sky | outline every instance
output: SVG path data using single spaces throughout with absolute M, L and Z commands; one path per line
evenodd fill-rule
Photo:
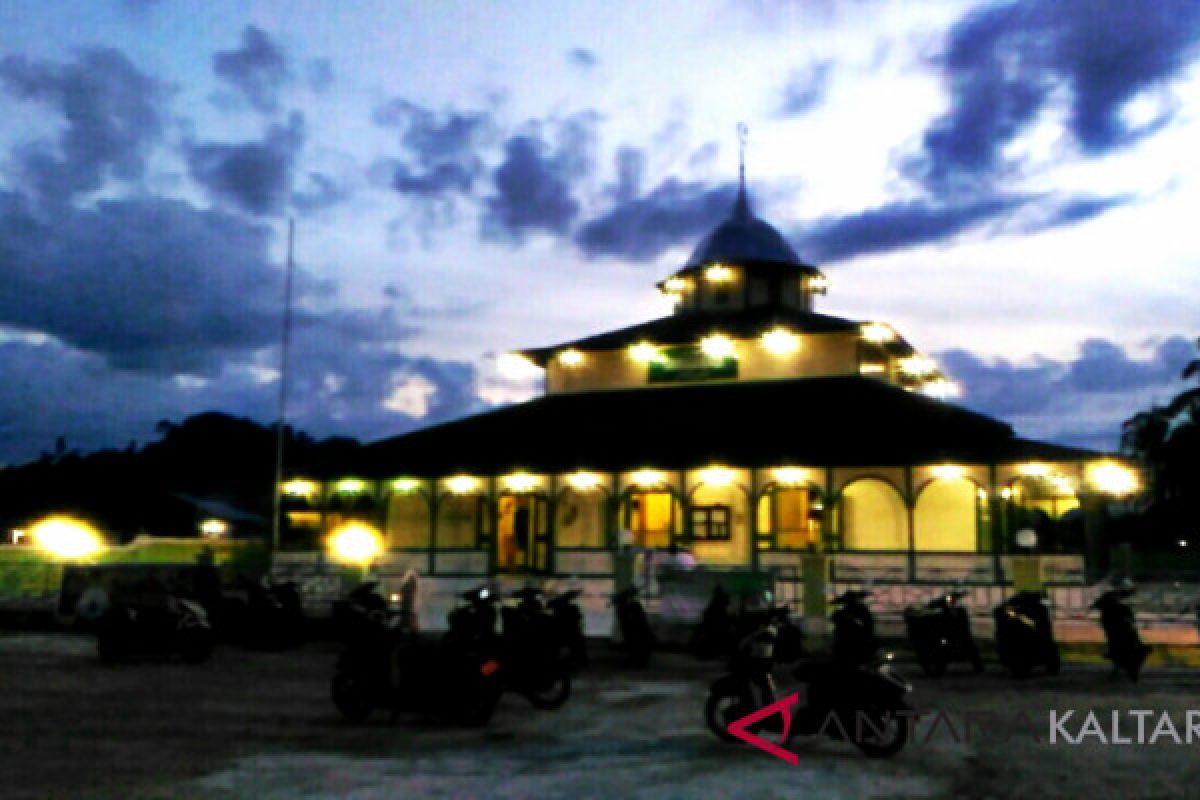
M 288 421 L 313 434 L 376 439 L 533 396 L 538 387 L 497 369 L 501 353 L 582 337 L 670 312 L 654 288 L 730 210 L 738 177 L 738 123 L 748 126 L 745 161 L 752 206 L 832 280 L 820 312 L 890 323 L 961 385 L 961 404 L 1002 418 L 1023 435 L 1098 448 L 1116 447 L 1122 419 L 1181 390 L 1179 371 L 1196 353 L 1200 264 L 1194 209 L 1200 208 L 1200 7 L 1194 0 L 1019 0 L 1007 3 L 739 0 L 556 2 L 153 2 L 149 0 L 10 0 L 0 5 L 0 432 L 0 463 L 21 463 L 64 444 L 82 452 L 154 439 L 156 422 L 215 409 L 267 422 L 277 417 L 288 219 L 295 220 L 294 334 L 289 358 Z

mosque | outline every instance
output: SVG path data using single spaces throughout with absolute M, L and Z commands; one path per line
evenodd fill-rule
M 1085 542 L 1069 521 L 1082 515 L 1080 502 L 1104 492 L 1130 491 L 1137 478 L 1128 468 L 1103 454 L 1022 438 L 1006 423 L 953 404 L 954 384 L 886 321 L 845 319 L 814 310 L 830 284 L 819 269 L 801 260 L 779 231 L 753 213 L 743 181 L 729 216 L 701 240 L 686 263 L 656 285 L 675 305 L 665 318 L 519 352 L 544 373 L 544 394 L 534 399 L 374 443 L 335 474 L 291 474 L 284 483 L 281 552 L 325 552 L 330 538 L 350 525 L 358 532 L 363 557 L 449 579 L 575 577 L 602 585 L 613 580 L 620 552 L 685 546 L 702 566 L 717 570 L 767 570 L 799 566 L 806 557 L 821 553 L 843 575 L 859 574 L 896 582 L 950 579 L 1000 583 L 1018 529 L 1036 526 L 1047 532 L 1039 546 L 1081 563 Z

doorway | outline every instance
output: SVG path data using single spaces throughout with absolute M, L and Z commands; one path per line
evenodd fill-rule
M 505 494 L 498 497 L 497 540 L 497 568 L 502 571 L 546 573 L 550 568 L 549 503 L 544 496 L 529 494 Z

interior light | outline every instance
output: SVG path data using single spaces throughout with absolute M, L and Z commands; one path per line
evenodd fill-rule
M 573 348 L 569 348 L 558 353 L 558 361 L 565 366 L 572 367 L 578 366 L 582 364 L 584 360 L 583 353 Z
M 91 525 L 83 521 L 64 515 L 54 515 L 37 522 L 28 530 L 28 534 L 36 547 L 54 557 L 64 559 L 77 559 L 91 557 L 104 549 L 104 539 Z
M 732 281 L 734 277 L 734 273 L 729 267 L 719 264 L 714 264 L 706 269 L 705 274 L 705 278 L 708 282 L 715 283 L 722 283 Z
M 932 359 L 919 355 L 913 355 L 899 360 L 899 366 L 902 372 L 913 377 L 924 377 L 937 371 L 937 365 Z
M 872 322 L 863 325 L 861 329 L 861 334 L 864 340 L 876 344 L 881 344 L 892 341 L 895 337 L 895 333 L 891 327 L 883 323 L 876 322 Z
M 348 478 L 339 481 L 336 485 L 337 492 L 349 494 L 360 493 L 366 489 L 366 483 L 360 479 L 352 478 Z
M 409 493 L 415 491 L 420 487 L 421 483 L 418 479 L 412 478 L 398 478 L 391 483 L 392 487 L 394 491 L 402 493 Z
M 454 494 L 467 494 L 476 490 L 479 486 L 479 480 L 473 477 L 464 475 L 458 475 L 450 478 L 446 480 L 446 487 Z
M 589 491 L 598 487 L 602 480 L 602 476 L 594 472 L 580 471 L 566 476 L 566 481 L 570 487 L 578 491 Z
M 318 487 L 316 483 L 310 480 L 302 479 L 294 479 L 286 482 L 282 485 L 282 491 L 285 495 L 299 497 L 309 497 L 316 493 Z
M 632 358 L 639 363 L 647 363 L 661 361 L 662 357 L 658 347 L 647 342 L 641 342 L 631 346 L 629 351 Z
M 630 477 L 631 481 L 636 485 L 645 488 L 658 486 L 664 483 L 666 478 L 665 474 L 660 471 L 652 469 L 642 469 L 634 472 Z
M 1102 461 L 1088 465 L 1086 472 L 1086 476 L 1089 483 L 1101 492 L 1118 496 L 1128 495 L 1137 491 L 1141 485 L 1136 471 L 1114 461 Z
M 515 492 L 527 492 L 532 490 L 538 486 L 540 481 L 537 476 L 527 473 L 513 473 L 503 478 L 504 486 L 508 489 Z
M 732 469 L 726 467 L 716 466 L 703 469 L 698 472 L 698 476 L 700 483 L 717 488 L 724 487 L 731 485 L 736 478 L 736 472 Z
M 789 486 L 794 486 L 806 483 L 808 480 L 808 471 L 802 468 L 792 467 L 781 467 L 773 470 L 772 475 L 778 483 Z
M 364 565 L 369 563 L 382 551 L 382 537 L 376 529 L 362 522 L 354 521 L 345 524 L 335 529 L 330 535 L 327 541 L 334 559 L 341 562 Z
M 700 344 L 702 352 L 707 356 L 714 359 L 722 359 L 732 357 L 735 353 L 735 349 L 733 341 L 724 335 L 718 334 L 713 334 L 703 339 Z
M 967 474 L 965 467 L 953 464 L 940 464 L 932 467 L 930 471 L 935 478 L 942 480 L 952 480 L 962 478 Z
M 218 518 L 209 518 L 202 521 L 199 526 L 199 530 L 204 536 L 213 537 L 221 537 L 226 535 L 229 530 L 229 526 L 226 521 Z
M 762 343 L 766 350 L 774 355 L 786 355 L 798 351 L 800 344 L 799 337 L 786 329 L 782 328 L 775 328 L 763 334 Z

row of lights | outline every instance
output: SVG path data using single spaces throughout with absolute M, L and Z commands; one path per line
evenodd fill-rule
M 706 282 L 716 284 L 729 283 L 736 279 L 737 273 L 732 269 L 722 264 L 713 264 L 706 268 L 703 274 Z M 681 294 L 691 289 L 694 284 L 686 277 L 674 276 L 664 281 L 663 286 L 664 291 L 671 294 Z M 828 278 L 820 274 L 806 276 L 804 280 L 804 286 L 805 290 L 816 293 L 824 293 L 828 290 L 829 284 Z

